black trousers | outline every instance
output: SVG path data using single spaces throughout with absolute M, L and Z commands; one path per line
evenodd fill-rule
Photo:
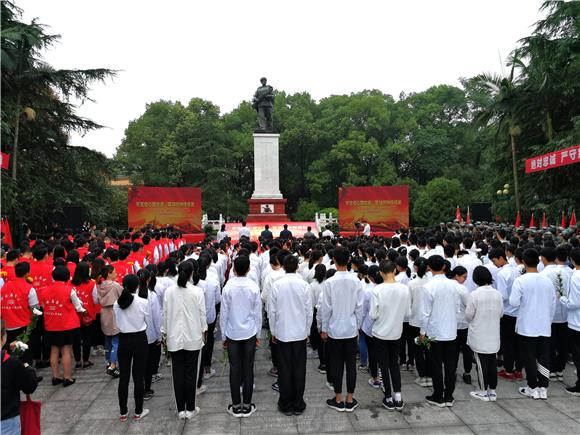
M 389 399 L 392 395 L 391 391 L 401 393 L 401 378 L 399 360 L 399 350 L 400 340 L 382 340 L 374 337 L 374 342 L 377 350 L 379 363 L 381 370 L 385 397 Z M 392 383 L 392 391 L 391 388 L 391 381 Z
M 506 372 L 510 373 L 514 373 L 514 365 L 516 371 L 522 371 L 523 365 L 523 361 L 519 337 L 515 332 L 516 318 L 505 314 L 500 321 L 500 336 L 503 353 L 503 366 Z
M 580 331 L 572 330 L 574 329 L 569 328 L 569 340 L 570 348 L 572 355 L 573 361 L 577 371 L 576 387 L 580 387 Z
M 470 373 L 472 369 L 473 361 L 473 352 L 467 344 L 467 340 L 468 328 L 464 329 L 457 329 L 457 348 L 456 367 L 458 367 L 460 352 L 463 356 L 463 361 L 464 373 Z
M 476 363 L 476 367 L 478 375 L 478 380 L 479 386 L 481 391 L 492 390 L 496 390 L 498 381 L 497 378 L 497 357 L 495 353 L 491 354 L 474 353 Z
M 307 343 L 305 339 L 300 341 L 284 342 L 278 341 L 279 358 L 278 375 L 279 394 L 278 407 L 281 411 L 287 411 L 292 410 L 300 412 L 306 408 L 306 404 L 303 397 L 305 389 L 306 373 Z
M 413 365 L 415 364 L 415 353 L 414 338 L 416 337 L 412 328 L 408 322 L 403 322 L 403 331 L 401 337 L 399 341 L 399 358 L 401 366 L 406 364 Z
M 170 352 L 172 364 L 172 374 L 174 391 L 174 395 L 178 412 L 185 411 L 195 411 L 196 383 L 199 359 L 200 355 L 200 350 L 191 351 L 185 350 L 178 350 L 180 351 Z
M 552 323 L 551 329 L 550 346 L 550 351 L 551 371 L 555 373 L 558 372 L 563 372 L 566 366 L 570 346 L 569 343 L 569 329 L 566 323 Z
M 273 342 L 271 337 L 270 336 L 269 342 L 271 354 L 272 366 L 276 368 L 278 367 L 279 361 L 278 351 L 278 347 L 277 343 Z
M 30 349 L 33 359 L 39 361 L 49 361 L 50 357 L 51 349 L 50 343 L 48 341 L 45 337 L 44 319 L 42 318 L 45 316 L 41 316 L 37 321 L 36 326 L 32 332 L 30 336 Z
M 206 335 L 206 341 L 201 351 L 201 361 L 198 375 L 197 384 L 197 388 L 201 387 L 203 380 L 203 376 L 205 372 L 205 367 L 211 367 L 211 361 L 213 352 L 214 342 L 215 342 L 214 335 L 216 320 L 208 325 L 208 329 Z
M 377 339 L 362 332 L 367 346 L 368 364 L 369 369 L 370 373 L 373 378 L 378 378 L 378 367 L 379 363 L 378 358 Z
M 342 380 L 345 367 L 346 365 L 346 385 L 348 394 L 353 394 L 356 386 L 356 366 L 357 342 L 357 337 L 345 339 L 335 339 L 328 337 L 327 344 L 328 359 L 327 360 L 327 370 L 331 369 L 332 382 L 334 386 L 334 390 L 336 394 L 342 394 Z
M 130 376 L 133 375 L 135 408 L 135 414 L 141 414 L 143 408 L 144 380 L 148 348 L 147 339 L 145 331 L 135 333 L 119 334 L 119 338 L 118 359 L 120 374 L 118 389 L 118 394 L 120 414 L 127 414 L 128 410 L 128 395 Z
M 104 346 L 105 342 L 105 337 L 102 331 L 101 322 L 100 317 L 101 319 L 101 314 L 99 313 L 97 314 L 96 315 L 96 320 L 92 323 L 93 327 L 93 333 L 92 342 L 94 346 Z
M 526 374 L 527 383 L 530 388 L 543 387 L 547 388 L 549 384 L 550 364 L 550 337 L 528 337 L 519 335 L 519 340 L 524 357 L 524 363 Z
M 424 346 L 420 346 L 414 343 L 414 339 L 420 335 L 420 329 L 421 328 L 409 325 L 409 332 L 413 337 L 414 358 L 416 367 L 419 377 L 431 377 L 431 370 L 429 356 L 429 350 Z
M 457 346 L 456 340 L 450 341 L 440 341 L 431 343 L 430 352 L 431 373 L 433 383 L 434 395 L 436 399 L 452 400 L 455 387 L 456 376 Z
M 152 344 L 148 344 L 148 353 L 144 384 L 146 392 L 151 390 L 152 379 L 153 375 L 157 373 L 160 361 L 161 356 L 162 346 L 155 343 L 150 343 Z
M 240 392 L 240 386 L 243 386 L 243 404 L 251 404 L 253 392 L 254 374 L 254 362 L 256 347 L 256 336 L 245 340 L 235 340 L 227 339 L 228 347 L 228 353 L 230 369 L 230 390 L 233 405 L 237 405 L 242 404 L 242 398 Z
M 80 362 L 81 360 L 81 348 L 82 350 L 82 362 L 88 362 L 90 358 L 91 347 L 92 343 L 92 337 L 94 334 L 94 321 L 90 324 L 85 326 L 81 325 L 79 329 L 77 329 L 75 337 L 73 344 L 73 349 L 74 357 L 75 361 Z
M 320 335 L 317 328 L 317 323 L 316 318 L 317 314 L 317 310 L 315 307 L 313 310 L 313 319 L 311 324 L 309 340 L 311 346 L 314 351 L 319 350 L 320 347 L 322 342 Z

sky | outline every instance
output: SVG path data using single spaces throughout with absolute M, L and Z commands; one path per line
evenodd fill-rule
M 107 127 L 82 136 L 72 135 L 69 143 L 97 150 L 111 157 L 122 140 L 128 123 L 142 115 L 148 103 L 160 100 L 180 101 L 185 104 L 193 97 L 201 97 L 218 105 L 223 113 L 227 113 L 252 96 L 262 76 L 266 76 L 273 88 L 291 93 L 307 91 L 316 99 L 368 89 L 378 89 L 397 98 L 401 92 L 418 92 L 438 84 L 459 85 L 459 77 L 470 77 L 483 72 L 502 73 L 502 64 L 521 38 L 530 34 L 534 24 L 541 16 L 539 10 L 542 0 L 494 0 L 476 1 L 454 0 L 277 0 L 273 1 L 243 0 L 162 0 L 14 0 L 24 11 L 25 22 L 34 18 L 49 26 L 48 32 L 61 35 L 61 41 L 45 53 L 45 60 L 56 68 L 107 68 L 119 70 L 117 78 L 92 87 L 91 98 L 95 100 L 79 107 L 77 113 Z

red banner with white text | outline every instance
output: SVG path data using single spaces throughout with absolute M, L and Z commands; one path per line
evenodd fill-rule
M 129 227 L 140 228 L 148 224 L 158 227 L 170 225 L 181 231 L 191 233 L 201 232 L 201 219 L 202 215 L 201 204 L 201 189 L 190 187 L 129 187 L 128 196 L 128 221 Z
M 405 185 L 398 186 L 379 186 L 345 187 L 339 188 L 339 231 L 350 232 L 362 230 L 360 224 L 365 221 L 369 223 L 373 232 L 393 231 L 409 225 L 409 187 Z
M 526 160 L 525 173 L 531 173 L 541 171 L 580 162 L 580 145 L 575 145 L 575 146 L 553 152 L 539 156 L 533 157 Z

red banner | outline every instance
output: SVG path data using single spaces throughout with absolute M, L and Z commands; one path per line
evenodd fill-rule
M 7 218 L 2 218 L 1 221 L 0 229 L 3 234 L 4 232 L 4 237 L 3 242 L 12 248 L 13 246 L 12 238 L 11 233 L 9 222 Z
M 201 189 L 188 187 L 129 187 L 128 196 L 128 221 L 129 227 L 140 228 L 147 224 L 159 227 L 170 225 L 182 231 L 190 233 L 201 232 Z
M 556 151 L 543 155 L 530 158 L 526 160 L 526 173 L 531 173 L 545 170 L 580 162 L 580 144 L 572 147 Z
M 247 222 L 246 227 L 250 229 L 250 239 L 257 241 L 266 224 L 269 225 L 269 229 L 273 234 L 274 238 L 278 238 L 282 230 L 285 223 L 288 225 L 288 230 L 292 232 L 293 237 L 301 238 L 307 230 L 307 227 L 310 226 L 314 234 L 318 237 L 318 231 L 315 222 L 292 222 Z M 226 223 L 226 230 L 229 237 L 234 241 L 239 241 L 239 231 L 242 227 L 241 223 Z
M 339 226 L 341 231 L 352 232 L 363 228 L 357 228 L 357 223 L 361 223 L 366 220 L 370 224 L 372 232 L 393 231 L 400 228 L 409 226 L 409 187 L 405 185 L 399 186 L 381 186 L 347 187 L 339 188 Z
M 8 170 L 9 168 L 10 158 L 10 154 L 4 153 L 5 152 L 0 152 L 0 164 L 2 169 L 4 169 Z

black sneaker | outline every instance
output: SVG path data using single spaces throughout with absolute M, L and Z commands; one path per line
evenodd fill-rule
M 401 400 L 395 401 L 394 402 L 394 406 L 397 411 L 402 411 L 404 407 L 404 403 L 402 399 Z
M 472 384 L 472 379 L 470 374 L 468 373 L 464 373 L 463 375 L 463 379 L 464 383 L 469 385 Z
M 580 386 L 576 385 L 578 386 L 570 387 L 569 387 L 565 389 L 567 393 L 576 396 L 580 396 Z
M 327 366 L 322 364 L 320 365 L 319 365 L 318 369 L 319 373 L 324 374 L 328 373 L 327 372 L 326 367 Z
M 271 387 L 273 391 L 279 392 L 279 387 L 278 382 L 274 382 L 276 383 L 273 383 Z
M 358 407 L 358 403 L 356 399 L 353 398 L 352 402 L 345 402 L 344 404 L 345 408 L 345 412 L 352 412 Z
M 445 407 L 452 407 L 454 404 L 454 399 L 452 396 L 444 399 Z
M 299 416 L 303 414 L 304 410 L 305 409 L 300 410 L 294 409 L 294 414 L 295 416 Z
M 64 381 L 64 379 L 62 378 L 57 378 L 53 377 L 52 380 L 52 385 L 55 386 L 63 383 Z
M 237 418 L 241 418 L 243 415 L 242 410 L 242 406 L 240 405 L 234 406 L 233 404 L 228 405 L 227 413 Z
M 390 411 L 394 411 L 395 409 L 395 405 L 393 400 L 391 399 L 393 398 L 384 398 L 382 402 L 382 406 L 388 410 Z
M 145 392 L 144 393 L 143 399 L 146 401 L 150 400 L 155 394 L 154 390 L 150 390 Z
M 344 412 L 345 410 L 345 406 L 344 402 L 342 402 L 338 403 L 335 398 L 334 398 L 326 400 L 326 403 L 328 407 L 335 410 L 339 412 Z
M 293 410 L 289 409 L 286 410 L 281 408 L 278 405 L 278 411 L 282 413 L 286 416 L 293 416 L 294 414 Z
M 251 416 L 252 414 L 256 412 L 256 406 L 254 403 L 248 404 L 250 405 L 244 404 L 242 407 L 242 417 L 246 418 Z
M 446 406 L 444 401 L 443 400 L 443 399 L 435 397 L 436 396 L 432 395 L 430 396 L 426 396 L 426 401 L 430 404 L 437 407 L 442 408 L 443 408 Z

